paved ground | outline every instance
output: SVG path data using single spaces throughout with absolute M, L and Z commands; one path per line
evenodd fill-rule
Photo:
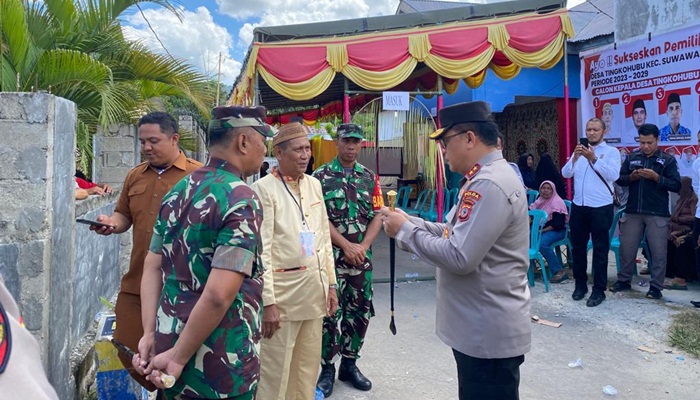
M 550 293 L 545 293 L 540 280 L 532 290 L 532 314 L 545 319 L 563 323 L 559 329 L 533 324 L 533 345 L 521 370 L 521 399 L 607 399 L 602 390 L 605 385 L 616 387 L 619 399 L 666 399 L 673 400 L 700 399 L 696 384 L 700 379 L 700 361 L 669 347 L 667 333 L 672 316 L 680 310 L 692 308 L 688 300 L 700 298 L 700 286 L 693 284 L 688 292 L 665 291 L 662 302 L 643 298 L 647 288 L 639 286 L 639 277 L 634 280 L 635 292 L 620 295 L 607 292 L 609 298 L 597 308 L 587 308 L 584 301 L 574 302 L 569 298 L 574 286 L 571 282 L 552 286 Z M 374 387 L 370 392 L 360 392 L 343 382 L 337 382 L 331 399 L 342 400 L 379 399 L 384 400 L 400 400 L 457 399 L 456 370 L 451 352 L 435 335 L 435 281 L 403 282 L 396 286 L 396 325 L 399 333 L 394 337 L 389 331 L 389 283 L 375 283 L 375 307 L 377 315 L 371 322 L 362 358 L 358 363 L 363 372 L 373 381 Z M 434 277 L 434 268 L 397 250 L 397 275 L 404 278 L 416 274 L 422 278 Z M 381 279 L 388 277 L 388 240 L 382 234 L 375 246 L 375 276 Z M 641 344 L 657 350 L 656 355 L 636 350 Z M 583 368 L 569 368 L 568 364 L 578 358 L 583 359 Z M 614 265 L 610 266 L 610 281 L 614 280 Z

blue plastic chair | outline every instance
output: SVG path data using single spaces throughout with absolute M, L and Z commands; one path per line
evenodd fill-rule
M 562 255 L 561 246 L 566 246 L 567 262 L 568 266 L 572 265 L 571 258 L 570 228 L 568 220 L 566 226 L 566 230 L 564 238 L 552 244 L 557 255 L 562 266 L 564 265 Z M 571 216 L 572 202 L 568 200 L 563 200 L 566 206 L 568 211 L 569 217 Z
M 431 199 L 429 209 L 421 215 L 421 218 L 428 221 L 437 222 L 438 218 L 436 206 L 437 202 L 437 190 L 434 190 Z M 451 202 L 449 195 L 449 192 L 446 188 L 442 188 L 443 192 L 443 220 L 445 215 L 449 210 Z
M 539 261 L 541 267 L 543 279 L 545 287 L 545 292 L 549 292 L 549 282 L 548 274 L 543 257 L 539 251 L 543 227 L 547 217 L 547 213 L 542 210 L 535 209 L 528 212 L 528 214 L 531 218 L 530 235 L 530 245 L 528 253 L 530 262 L 530 265 L 528 271 L 528 280 L 530 286 L 534 286 L 534 278 L 535 260 Z
M 528 201 L 528 205 L 530 205 L 538 198 L 539 194 L 540 193 L 536 190 L 531 190 L 531 189 L 527 191 Z
M 614 252 L 616 260 L 616 264 L 617 272 L 619 273 L 621 269 L 621 265 L 619 256 L 620 250 L 621 245 L 619 236 L 611 237 L 610 244 L 610 249 Z M 646 239 L 645 233 L 644 233 L 640 242 L 639 248 L 641 248 L 645 250 L 648 257 L 650 257 L 650 253 Z M 624 208 L 619 210 L 616 214 L 620 214 L 619 215 L 618 221 L 614 221 L 611 231 L 610 235 L 613 236 L 614 235 L 615 227 L 620 218 L 624 215 Z M 646 266 L 651 270 L 652 266 L 651 259 Z M 636 264 L 633 273 L 635 275 L 637 275 Z
M 424 211 L 427 200 L 433 191 L 429 189 L 425 189 L 419 193 L 417 198 L 416 203 L 413 208 L 409 208 L 403 209 L 406 213 L 412 216 L 420 216 Z
M 624 208 L 620 208 L 614 215 L 613 220 L 611 226 L 609 230 L 610 250 L 614 252 L 616 264 L 619 271 L 620 268 L 619 251 L 619 238 L 614 236 L 615 231 L 620 219 L 624 212 Z M 589 240 L 587 246 L 587 252 L 591 250 L 593 246 L 591 238 Z M 616 247 L 612 248 L 615 243 Z
M 397 192 L 396 205 L 400 208 L 405 211 L 408 209 L 408 204 L 410 196 L 413 190 L 413 186 L 404 186 L 399 188 Z

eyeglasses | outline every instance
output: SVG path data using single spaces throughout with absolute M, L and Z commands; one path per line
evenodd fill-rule
M 450 139 L 456 136 L 466 133 L 466 131 L 464 131 L 452 135 L 443 137 L 439 139 L 438 139 L 444 149 L 446 148 L 449 141 L 448 139 Z

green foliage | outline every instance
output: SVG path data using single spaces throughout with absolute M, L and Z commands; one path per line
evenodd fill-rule
M 144 3 L 152 3 L 166 8 L 179 15 L 174 3 L 168 0 L 46 0 L 42 1 L 24 0 L 0 0 L 0 91 L 47 91 L 75 102 L 78 109 L 77 147 L 79 152 L 80 168 L 88 172 L 92 162 L 92 136 L 100 125 L 105 128 L 110 124 L 134 122 L 143 113 L 163 108 L 158 98 L 181 99 L 198 122 L 205 121 L 215 98 L 209 80 L 182 60 L 151 52 L 141 43 L 127 41 L 123 36 L 119 18 L 128 8 Z
M 679 348 L 691 354 L 697 358 L 700 358 L 700 313 L 693 311 L 684 311 L 674 316 L 672 324 L 670 328 L 669 337 L 671 345 Z

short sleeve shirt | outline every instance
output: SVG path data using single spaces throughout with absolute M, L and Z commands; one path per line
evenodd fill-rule
M 375 173 L 357 162 L 350 171 L 346 171 L 337 158 L 315 170 L 313 176 L 320 180 L 324 193 L 324 199 L 330 221 L 342 236 L 353 243 L 359 243 L 364 239 L 368 226 L 374 217 L 373 204 L 372 199 L 375 187 Z M 333 248 L 336 261 L 342 256 L 342 250 L 334 244 Z M 366 255 L 369 260 L 373 257 L 369 248 Z
M 144 261 L 152 235 L 154 223 L 158 214 L 164 195 L 179 181 L 193 171 L 201 167 L 201 163 L 193 159 L 188 158 L 182 151 L 172 166 L 160 172 L 146 161 L 130 170 L 125 180 L 115 211 L 123 215 L 132 223 L 133 243 L 128 272 L 123 276 L 120 291 L 132 294 L 139 294 Z
M 237 396 L 255 389 L 259 379 L 259 363 L 258 346 L 262 316 L 263 268 L 258 254 L 261 250 L 260 231 L 262 220 L 262 208 L 257 194 L 241 180 L 239 171 L 224 160 L 212 158 L 206 165 L 175 185 L 165 197 L 155 226 L 151 249 L 162 256 L 163 287 L 159 301 L 155 339 L 157 353 L 171 349 L 178 339 L 195 305 L 202 295 L 213 267 L 244 273 L 245 278 L 236 297 L 218 325 L 185 366 L 181 377 L 173 388 L 166 391 L 169 396 L 180 394 L 197 398 L 224 398 Z

